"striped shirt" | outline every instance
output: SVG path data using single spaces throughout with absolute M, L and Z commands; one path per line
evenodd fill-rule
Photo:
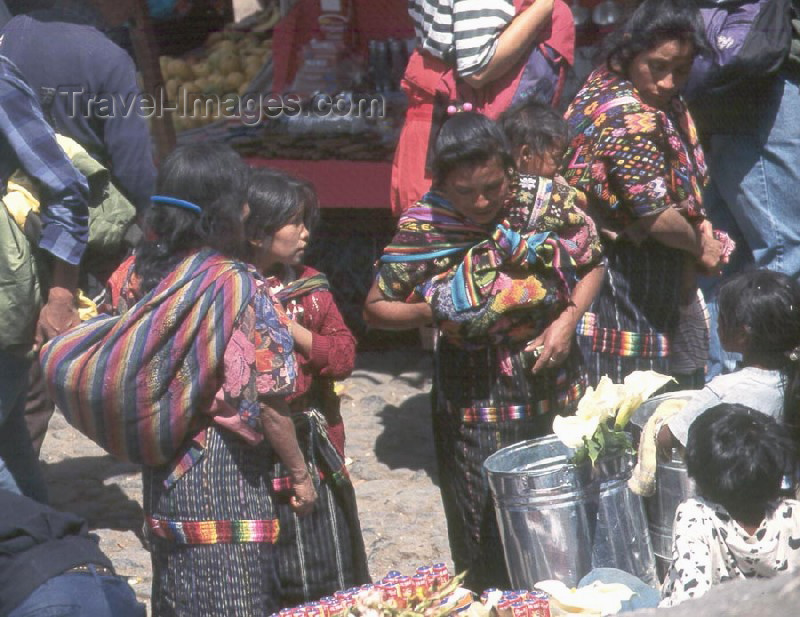
M 494 56 L 499 36 L 515 15 L 513 0 L 409 0 L 409 14 L 414 23 L 418 49 L 422 50 L 454 67 L 459 76 L 463 77 L 471 75 L 483 69 Z

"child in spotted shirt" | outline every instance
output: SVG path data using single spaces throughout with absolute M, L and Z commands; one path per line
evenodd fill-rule
M 702 413 L 690 426 L 686 452 L 687 471 L 696 483 L 698 496 L 685 501 L 677 508 L 673 532 L 673 560 L 662 587 L 661 606 L 674 606 L 688 599 L 701 596 L 716 584 L 739 578 L 767 578 L 800 567 L 800 502 L 783 497 L 782 482 L 786 471 L 793 468 L 793 445 L 784 428 L 773 418 L 742 405 L 722 403 Z

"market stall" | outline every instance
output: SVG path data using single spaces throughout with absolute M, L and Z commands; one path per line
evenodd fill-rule
M 137 54 L 147 90 L 158 97 L 163 91 L 172 124 L 159 119 L 152 125 L 160 153 L 169 149 L 177 132 L 177 143 L 216 141 L 229 144 L 244 155 L 251 165 L 274 167 L 315 183 L 323 210 L 323 223 L 308 258 L 329 274 L 349 325 L 360 335 L 366 332 L 359 310 L 367 290 L 372 263 L 391 236 L 394 221 L 389 210 L 391 163 L 405 114 L 405 99 L 399 85 L 415 35 L 405 0 L 260 0 L 263 10 L 237 23 L 209 9 L 200 21 L 149 24 L 141 12 L 146 0 L 112 3 L 95 0 L 138 19 Z M 578 57 L 590 59 L 593 47 L 620 18 L 623 0 L 572 0 L 579 42 L 585 49 Z M 157 63 L 153 55 L 156 41 L 162 50 Z M 209 1 L 196 3 L 217 7 L 222 3 Z M 208 12 L 218 21 L 209 21 Z M 202 29 L 217 24 L 212 31 Z

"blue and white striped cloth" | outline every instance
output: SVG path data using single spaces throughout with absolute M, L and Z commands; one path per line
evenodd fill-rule
M 13 63 L 0 55 L 0 193 L 4 193 L 9 178 L 17 169 L 21 169 L 36 182 L 43 195 L 41 213 L 42 229 L 39 247 L 61 260 L 74 265 L 80 264 L 88 239 L 88 206 L 89 190 L 86 178 L 74 168 L 68 157 L 57 143 L 53 130 L 44 118 L 37 97 L 23 79 Z

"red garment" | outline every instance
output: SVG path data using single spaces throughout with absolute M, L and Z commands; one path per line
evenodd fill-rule
M 348 377 L 354 368 L 356 351 L 356 339 L 344 322 L 330 290 L 318 290 L 302 296 L 295 300 L 291 300 L 285 308 L 289 317 L 312 332 L 312 346 L 310 358 L 295 348 L 298 368 L 295 393 L 286 398 L 289 402 L 300 401 L 309 391 L 315 378 L 323 377 L 337 380 Z M 328 432 L 332 442 L 342 456 L 344 456 L 345 435 L 343 421 L 336 405 L 333 409 L 326 405 L 322 410 L 328 423 Z M 307 278 L 318 274 L 317 270 L 304 265 L 299 271 L 293 271 L 294 279 Z M 277 277 L 271 277 L 269 281 L 271 289 L 275 289 L 274 284 L 287 283 L 291 281 L 277 281 Z
M 519 83 L 528 60 L 528 56 L 523 56 L 514 68 L 498 79 L 478 91 L 458 78 L 453 69 L 432 56 L 415 51 L 409 59 L 402 85 L 408 97 L 408 109 L 393 161 L 390 199 L 393 214 L 398 217 L 425 194 L 430 188 L 432 179 L 425 168 L 433 121 L 434 105 L 437 95 L 461 103 L 470 102 L 475 110 L 495 119 L 509 106 Z M 571 65 L 574 61 L 575 30 L 572 12 L 563 0 L 555 0 L 550 27 L 543 31 L 537 44 L 546 44 L 557 52 Z M 514 0 L 517 14 L 528 8 L 532 0 Z
M 280 21 L 273 30 L 272 45 L 274 69 L 272 91 L 280 95 L 289 89 L 302 62 L 302 48 L 313 38 L 322 37 L 318 21 L 321 11 L 319 0 L 299 0 Z M 351 48 L 366 59 L 369 41 L 373 39 L 383 40 L 392 37 L 402 40 L 414 36 L 414 26 L 409 16 L 405 0 L 355 0 L 351 3 L 353 11 L 351 22 Z

